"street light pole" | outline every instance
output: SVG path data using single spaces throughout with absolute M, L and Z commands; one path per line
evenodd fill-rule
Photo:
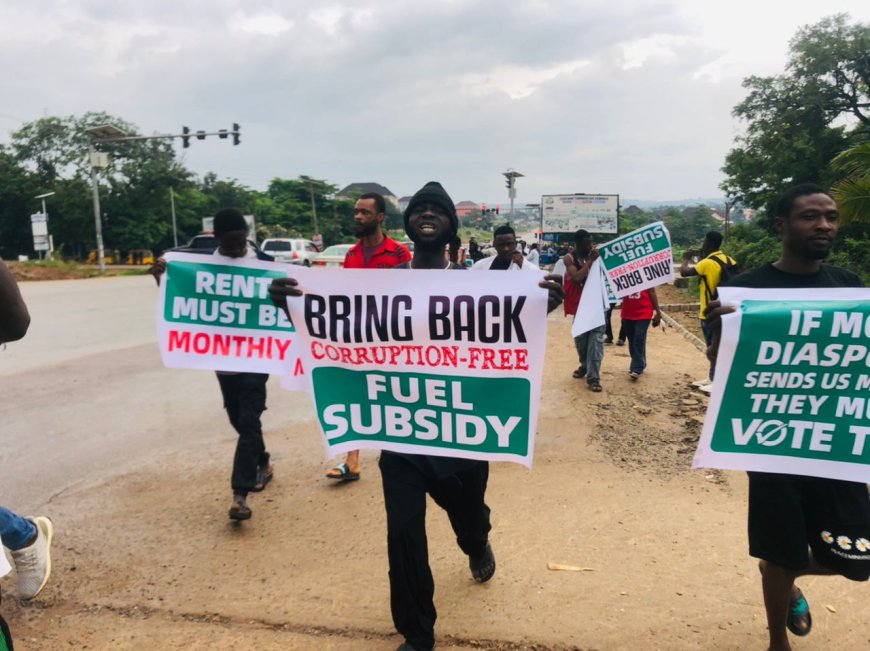
M 508 171 L 502 173 L 502 175 L 506 177 L 506 186 L 509 190 L 510 206 L 510 218 L 513 219 L 514 215 L 514 202 L 516 195 L 516 178 L 525 176 L 521 173 L 517 172 L 512 168 L 509 168 Z
M 96 152 L 92 142 L 90 148 L 90 164 L 95 225 L 98 261 L 100 274 L 105 274 L 104 247 L 102 233 L 101 217 L 99 193 L 96 171 Z

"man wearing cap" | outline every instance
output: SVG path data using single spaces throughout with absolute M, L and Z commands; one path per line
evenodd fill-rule
M 490 510 L 484 501 L 490 466 L 485 461 L 383 451 L 379 461 L 381 471 L 388 530 L 388 552 L 391 610 L 395 628 L 405 639 L 399 651 L 428 651 L 434 647 L 434 627 L 436 616 L 434 601 L 434 582 L 428 560 L 428 543 L 425 525 L 426 501 L 427 494 L 447 513 L 459 546 L 468 557 L 471 574 L 475 581 L 482 583 L 492 578 L 496 568 L 495 557 L 487 538 L 490 528 Z M 459 270 L 463 268 L 444 258 L 445 247 L 458 229 L 458 220 L 453 202 L 439 182 L 429 182 L 413 196 L 404 214 L 405 231 L 415 245 L 412 260 L 396 268 Z M 286 306 L 286 296 L 301 296 L 296 280 L 283 278 L 272 281 L 270 292 L 276 305 Z M 561 284 L 548 278 L 540 284 L 549 291 L 549 311 L 558 307 L 564 294 Z
M 253 513 L 246 501 L 249 492 L 261 492 L 272 479 L 273 469 L 264 443 L 260 418 L 266 407 L 266 385 L 269 374 L 217 371 L 216 375 L 220 385 L 224 406 L 231 424 L 239 435 L 234 456 L 231 478 L 233 497 L 228 514 L 230 519 L 238 521 L 250 519 Z M 214 218 L 213 230 L 219 244 L 213 254 L 233 258 L 254 258 L 266 261 L 274 261 L 273 257 L 250 246 L 247 239 L 248 226 L 241 212 L 234 208 L 226 208 L 217 212 Z M 166 270 L 166 261 L 160 257 L 150 270 L 159 285 L 161 276 Z

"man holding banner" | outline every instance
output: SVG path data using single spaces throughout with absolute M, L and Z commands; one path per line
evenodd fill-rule
M 808 602 L 793 581 L 803 575 L 840 575 L 859 582 L 870 578 L 870 501 L 866 483 L 870 476 L 870 456 L 864 443 L 870 432 L 865 400 L 870 378 L 866 370 L 870 338 L 870 313 L 865 290 L 847 289 L 863 287 L 860 278 L 850 271 L 821 263 L 828 255 L 838 228 L 837 205 L 826 190 L 814 184 L 801 184 L 786 192 L 778 203 L 774 222 L 782 240 L 782 253 L 778 261 L 737 277 L 720 288 L 721 301 L 712 301 L 706 314 L 714 333 L 709 355 L 717 365 L 717 379 L 694 466 L 749 470 L 749 552 L 759 560 L 771 651 L 790 650 L 786 629 L 801 637 L 810 633 L 812 622 Z
M 382 451 L 380 460 L 386 516 L 391 612 L 395 628 L 406 639 L 399 649 L 429 651 L 435 644 L 434 581 L 429 564 L 426 525 L 427 494 L 447 513 L 460 549 L 466 554 L 473 580 L 483 583 L 493 577 L 497 565 L 489 542 L 490 512 L 484 498 L 489 474 L 488 458 L 523 461 L 510 452 L 510 441 L 525 442 L 523 455 L 531 455 L 538 395 L 529 380 L 533 370 L 541 379 L 544 339 L 519 347 L 519 343 L 544 335 L 546 311 L 561 304 L 562 287 L 556 282 L 524 273 L 519 281 L 500 274 L 476 274 L 457 283 L 440 272 L 463 269 L 444 259 L 445 246 L 459 228 L 454 203 L 439 183 L 429 182 L 414 195 L 404 214 L 406 232 L 415 245 L 413 259 L 400 268 L 422 270 L 418 289 L 385 276 L 407 276 L 389 270 L 343 281 L 342 296 L 327 286 L 328 274 L 297 270 L 307 284 L 304 296 L 295 279 L 275 279 L 269 290 L 276 305 L 286 306 L 309 335 L 313 361 L 310 368 L 315 405 L 328 443 L 349 437 L 346 447 L 364 444 Z M 484 342 L 499 339 L 499 358 Z M 462 287 L 454 299 L 447 295 L 449 285 Z M 355 324 L 357 307 L 370 311 Z M 499 291 L 511 312 L 501 312 Z M 456 312 L 453 325 L 448 325 L 448 307 Z M 522 296 L 514 296 L 510 287 L 523 286 Z M 503 407 L 523 414 L 493 413 Z M 514 399 L 491 395 L 506 390 Z M 546 298 L 536 291 L 539 286 L 549 290 Z M 470 287 L 476 284 L 487 288 L 483 293 Z
M 268 279 L 243 276 L 244 270 L 229 264 L 223 266 L 217 258 L 226 258 L 228 263 L 245 259 L 272 262 L 274 258 L 247 245 L 248 225 L 240 211 L 234 208 L 219 210 L 214 218 L 213 231 L 219 243 L 213 259 L 196 264 L 202 256 L 170 255 L 169 265 L 177 265 L 178 273 L 170 276 L 161 288 L 162 296 L 159 307 L 159 334 L 164 362 L 167 366 L 186 366 L 183 357 L 194 357 L 193 365 L 215 369 L 229 421 L 238 434 L 231 477 L 233 496 L 228 514 L 230 519 L 238 521 L 250 519 L 253 513 L 246 501 L 249 493 L 262 491 L 272 478 L 273 470 L 264 442 L 260 417 L 266 408 L 266 385 L 269 373 L 241 371 L 250 367 L 251 360 L 284 356 L 290 342 L 271 336 L 242 336 L 228 326 L 241 325 L 257 328 L 264 321 L 280 326 L 277 316 L 282 314 L 271 306 L 272 314 L 255 303 L 256 294 L 262 292 Z M 159 258 L 150 270 L 159 286 L 167 268 L 167 259 Z M 226 360 L 234 351 L 238 357 L 229 366 Z M 189 296 L 178 289 L 182 284 L 190 287 Z M 210 325 L 213 323 L 226 324 L 223 328 Z M 259 317 L 260 323 L 250 323 Z M 164 322 L 167 313 L 172 317 Z
M 566 269 L 564 284 L 566 295 L 564 310 L 567 316 L 576 316 L 586 282 L 593 264 L 598 258 L 598 251 L 594 246 L 592 236 L 585 230 L 581 229 L 575 232 L 575 249 L 563 258 Z M 579 360 L 579 366 L 573 373 L 573 377 L 577 379 L 585 378 L 589 389 L 595 392 L 601 392 L 600 370 L 604 354 L 604 335 L 606 328 L 603 319 L 601 324 L 574 336 L 574 341 Z

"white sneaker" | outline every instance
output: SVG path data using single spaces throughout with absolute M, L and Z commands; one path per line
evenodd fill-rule
M 53 527 L 49 518 L 42 516 L 27 517 L 37 528 L 37 539 L 30 545 L 18 550 L 11 551 L 17 574 L 17 591 L 19 599 L 28 600 L 36 597 L 46 584 L 51 572 L 50 548 L 53 535 Z

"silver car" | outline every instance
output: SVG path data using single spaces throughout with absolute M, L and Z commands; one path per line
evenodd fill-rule
M 261 250 L 266 253 L 274 257 L 276 261 L 307 266 L 311 266 L 313 261 L 319 253 L 317 248 L 312 241 L 304 239 L 278 238 L 270 238 L 263 241 L 261 245 Z

